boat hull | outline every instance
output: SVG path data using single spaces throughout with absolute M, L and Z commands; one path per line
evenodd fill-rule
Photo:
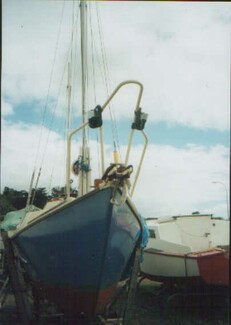
M 229 286 L 229 249 L 225 250 L 214 250 L 206 252 L 199 254 L 198 263 L 200 275 L 201 278 L 206 284 L 211 285 Z
M 216 249 L 196 253 L 180 254 L 176 254 L 164 252 L 155 252 L 155 250 L 149 248 L 144 251 L 144 261 L 141 265 L 141 272 L 147 277 L 153 280 L 163 282 L 169 285 L 179 284 L 180 285 L 210 285 L 229 286 L 229 257 L 227 251 Z
M 149 240 L 144 252 L 144 260 L 141 266 L 141 272 L 147 277 L 154 280 L 162 282 L 168 285 L 199 286 L 209 285 L 220 286 L 229 286 L 229 220 L 214 217 L 208 213 L 203 215 L 188 215 L 178 216 L 162 219 L 150 219 L 147 221 L 150 234 Z
M 82 197 L 39 218 L 15 235 L 12 240 L 20 256 L 24 261 L 24 266 L 34 285 L 43 290 L 48 298 L 57 305 L 59 309 L 67 313 L 83 313 L 91 317 L 101 312 L 106 305 L 112 298 L 118 282 L 126 276 L 125 270 L 129 270 L 129 263 L 132 263 L 132 259 L 141 231 L 141 227 L 138 216 L 127 201 L 118 207 L 110 202 L 114 189 L 110 187 L 102 190 L 96 190 Z M 118 201 L 121 195 L 118 190 L 116 194 Z

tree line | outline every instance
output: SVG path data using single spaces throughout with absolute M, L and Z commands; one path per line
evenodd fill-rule
M 18 210 L 25 208 L 28 200 L 29 193 L 24 190 L 16 190 L 12 188 L 5 187 L 2 194 L 0 194 L 0 215 L 2 219 L 5 214 L 11 211 Z M 43 209 L 46 203 L 51 200 L 55 198 L 61 197 L 65 197 L 66 193 L 66 187 L 61 187 L 57 186 L 52 188 L 51 193 L 52 194 L 48 194 L 46 188 L 40 187 L 42 188 L 33 189 L 30 196 L 33 200 L 32 204 L 41 209 Z M 77 191 L 71 188 L 71 196 L 77 197 Z

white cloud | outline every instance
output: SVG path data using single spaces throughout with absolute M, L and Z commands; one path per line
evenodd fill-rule
M 228 34 L 224 29 L 219 26 L 213 26 L 205 30 L 199 31 L 191 30 L 185 31 L 160 48 L 158 52 L 148 58 L 148 64 L 152 67 L 153 77 L 153 85 L 148 84 L 148 90 L 153 89 L 152 112 L 152 118 L 166 120 L 173 123 L 178 123 L 200 128 L 212 128 L 220 130 L 224 130 L 229 128 L 229 89 L 230 79 L 229 72 L 230 54 Z
M 67 29 L 69 28 L 69 21 L 66 16 L 66 23 L 61 30 L 59 27 L 63 6 L 61 2 L 57 2 L 55 6 L 50 2 L 44 2 L 36 1 L 32 2 L 26 1 L 16 2 L 11 0 L 4 3 L 3 10 L 3 70 L 3 95 L 10 96 L 11 100 L 17 103 L 46 97 L 48 90 L 51 97 L 56 96 L 65 62 L 63 58 L 68 51 L 70 39 Z M 57 41 L 60 37 L 62 39 L 61 43 L 63 47 L 62 52 Z M 52 84 L 54 88 L 49 89 L 51 74 L 52 76 Z M 57 68 L 59 75 L 58 79 L 54 72 Z M 58 59 L 63 59 L 63 63 L 59 64 Z M 51 68 L 54 64 L 55 69 Z
M 228 189 L 229 152 L 227 147 L 221 146 L 215 146 L 208 149 L 204 147 L 190 145 L 180 149 L 172 146 L 149 145 L 143 168 L 134 198 L 141 212 L 146 216 L 159 217 L 169 215 L 189 213 L 197 211 L 220 214 L 220 216 L 226 217 L 227 213 L 226 195 L 224 189 L 216 187 L 211 181 L 218 180 L 224 183 Z M 136 149 L 133 158 L 137 161 L 138 154 Z
M 229 4 L 220 3 L 122 2 L 106 2 L 98 3 L 104 35 L 104 41 L 108 59 L 112 88 L 122 81 L 128 79 L 134 79 L 142 82 L 145 88 L 141 106 L 145 112 L 149 113 L 149 121 L 164 121 L 203 129 L 211 128 L 223 131 L 229 129 L 230 85 L 230 35 L 231 13 Z M 33 109 L 38 110 L 38 104 L 46 102 L 47 95 L 48 110 L 53 110 L 58 96 L 59 98 L 55 114 L 63 116 L 62 110 L 66 105 L 66 92 L 67 74 L 63 74 L 70 41 L 69 33 L 71 22 L 70 8 L 73 3 L 54 1 L 24 1 L 4 0 L 3 5 L 3 56 L 2 71 L 3 111 L 5 115 L 13 114 L 19 104 L 33 102 Z M 227 186 L 228 174 L 228 149 L 219 145 L 209 148 L 192 145 L 179 149 L 172 146 L 158 146 L 150 144 L 141 175 L 134 198 L 144 216 L 159 216 L 189 213 L 196 210 L 226 216 L 226 207 L 225 194 L 221 187 L 210 182 L 221 181 Z M 34 124 L 10 123 L 3 120 L 2 145 L 2 187 L 7 186 L 24 189 L 28 188 L 36 156 L 36 150 L 40 135 L 40 127 Z M 44 154 L 44 167 L 40 182 L 41 186 L 51 187 L 64 183 L 65 171 L 58 166 L 64 165 L 65 159 L 63 152 L 66 142 L 55 132 L 43 128 L 40 144 L 43 149 L 49 137 L 49 143 Z M 137 90 L 129 87 L 121 93 L 122 98 L 116 100 L 114 105 L 117 118 L 123 119 L 131 115 L 135 102 Z M 106 98 L 102 77 L 96 78 L 97 103 L 103 104 Z M 133 159 L 136 165 L 141 148 L 135 147 Z M 92 88 L 88 108 L 93 109 L 94 90 Z M 79 89 L 79 80 L 75 79 L 72 91 Z M 79 77 L 78 66 L 74 68 L 73 77 Z M 58 29 L 63 9 L 63 27 Z M 78 90 L 74 100 L 75 106 L 80 95 Z M 107 147 L 107 161 L 110 162 L 109 153 L 112 149 Z M 93 157 L 97 157 L 97 148 L 94 144 Z M 60 42 L 56 43 L 58 31 L 60 32 Z M 39 154 L 38 167 L 42 158 Z M 62 91 L 59 89 L 62 79 Z M 96 66 L 101 71 L 103 66 Z M 54 62 L 54 52 L 57 58 Z M 78 138 L 74 143 L 78 145 Z M 89 84 L 93 81 L 89 78 Z
M 8 103 L 3 100 L 2 99 L 1 106 L 1 110 L 2 116 L 6 116 L 9 115 L 7 116 L 14 114 L 14 111 L 12 105 Z
M 212 213 L 226 218 L 227 210 L 225 191 L 222 187 L 211 183 L 215 181 L 223 182 L 228 188 L 229 154 L 228 148 L 221 145 L 214 146 L 210 148 L 194 145 L 189 145 L 181 149 L 171 146 L 152 145 L 148 149 L 134 195 L 134 201 L 144 217 L 157 216 L 159 217 L 169 215 L 189 213 L 196 211 Z M 36 152 L 40 131 L 39 127 L 33 125 L 11 124 L 3 122 L 2 167 L 2 189 L 7 186 L 19 189 L 28 189 L 35 162 Z M 43 154 L 44 160 L 42 175 L 40 179 L 39 186 L 48 188 L 65 184 L 65 142 L 59 135 L 54 132 L 43 129 L 40 150 L 36 164 L 40 166 Z M 100 166 L 98 165 L 99 149 L 93 139 L 90 144 L 92 148 L 92 179 L 99 177 Z M 140 145 L 132 148 L 130 162 L 136 169 L 142 149 Z M 106 156 L 107 166 L 112 160 L 113 146 L 106 146 Z M 74 141 L 72 162 L 78 157 L 79 138 Z M 48 133 L 49 141 L 44 155 L 44 145 L 46 147 Z M 125 153 L 125 147 L 121 147 L 121 154 Z
M 2 141 L 1 178 L 1 186 L 3 191 L 4 186 L 7 186 L 18 189 L 28 189 L 34 166 L 39 167 L 44 156 L 45 171 L 48 162 L 50 169 L 45 175 L 46 179 L 42 178 L 41 179 L 45 186 L 48 186 L 51 178 L 51 170 L 56 163 L 59 165 L 63 158 L 63 142 L 59 136 L 55 133 L 46 129 L 40 129 L 39 126 L 20 123 L 14 124 L 8 123 L 3 121 L 2 126 Z M 46 144 L 49 136 L 49 144 L 47 147 Z M 40 150 L 39 155 L 37 155 L 38 146 Z M 59 175 L 62 173 L 61 170 Z
M 226 131 L 229 127 L 229 99 L 230 77 L 229 73 L 230 57 L 230 23 L 231 12 L 227 3 L 184 3 L 124 2 L 120 3 L 106 2 L 99 3 L 101 22 L 103 27 L 105 48 L 108 55 L 108 62 L 113 88 L 124 79 L 139 79 L 145 86 L 144 97 L 142 105 L 149 114 L 149 120 L 183 124 L 199 128 L 212 128 Z M 14 1 L 5 1 L 3 8 L 3 95 L 8 96 L 12 102 L 18 103 L 25 100 L 46 98 L 48 93 L 54 99 L 59 92 L 60 79 L 64 68 L 70 37 L 68 37 L 71 23 L 70 13 L 71 3 L 65 1 L 63 17 L 64 24 L 60 30 L 60 44 L 56 43 L 63 6 L 62 2 L 35 2 L 21 1 L 20 5 Z M 118 105 L 117 112 L 117 118 L 123 118 L 129 116 L 131 103 L 129 97 L 125 94 L 122 98 L 124 105 Z M 102 77 L 97 77 L 96 82 L 96 87 L 100 94 L 98 98 L 100 103 L 105 99 L 102 83 Z M 57 52 L 57 59 L 55 63 L 55 68 L 59 73 L 59 78 L 54 72 L 51 86 L 49 86 L 55 48 Z M 63 82 L 63 89 L 66 88 L 66 73 Z M 79 82 L 77 80 L 73 89 L 77 89 Z M 57 64 L 61 58 L 62 64 Z M 57 115 L 62 113 L 57 109 Z M 74 76 L 80 75 L 75 71 Z M 90 94 L 95 92 L 90 89 Z M 93 32 L 97 32 L 96 26 Z M 101 71 L 103 66 L 101 62 Z

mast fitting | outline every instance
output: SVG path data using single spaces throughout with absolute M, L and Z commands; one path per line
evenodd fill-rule
M 132 129 L 140 130 L 140 131 L 144 129 L 146 121 L 147 121 L 148 114 L 144 113 L 143 114 L 140 107 L 139 109 L 135 111 L 134 120 L 131 126 Z
M 88 115 L 89 117 L 88 122 L 89 120 L 89 127 L 93 128 L 97 128 L 102 126 L 103 123 L 102 118 L 102 107 L 99 105 L 97 105 L 94 110 L 91 110 Z

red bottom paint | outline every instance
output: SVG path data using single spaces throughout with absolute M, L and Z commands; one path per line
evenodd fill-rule
M 199 276 L 195 276 L 191 277 L 190 276 L 178 277 L 157 276 L 148 274 L 146 273 L 141 273 L 141 276 L 143 276 L 148 279 L 152 281 L 161 282 L 159 283 L 164 283 L 167 287 L 171 287 L 186 286 L 198 287 L 203 285 L 203 283 L 200 277 Z
M 229 251 L 224 251 L 212 250 L 214 251 L 202 253 L 199 257 L 198 255 L 198 265 L 200 273 L 200 275 L 202 279 L 206 284 L 213 285 L 217 285 L 228 286 L 229 284 Z
M 117 285 L 112 286 L 103 290 L 96 291 L 86 290 L 83 291 L 79 290 L 71 290 L 67 288 L 56 288 L 45 286 L 41 284 L 37 287 L 44 292 L 48 300 L 52 301 L 54 303 L 58 306 L 59 310 L 63 312 L 68 315 L 76 315 L 81 313 L 85 315 L 86 317 L 90 318 L 94 318 L 96 315 L 101 313 L 106 306 L 112 299 L 114 293 L 116 289 Z
M 146 250 L 149 254 L 161 255 L 180 258 L 185 259 L 193 259 L 197 261 L 199 272 L 197 276 L 193 276 L 169 277 L 153 275 L 145 273 L 142 273 L 143 276 L 151 280 L 164 283 L 168 286 L 180 285 L 199 286 L 207 285 L 224 286 L 229 286 L 229 248 L 223 249 L 216 248 L 216 249 L 209 250 L 202 252 L 192 253 L 185 255 L 175 254 L 163 252 L 154 252 Z

